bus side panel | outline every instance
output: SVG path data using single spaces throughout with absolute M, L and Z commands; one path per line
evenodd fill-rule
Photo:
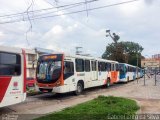
M 0 77 L 0 103 L 1 103 L 5 95 L 11 80 L 11 77 L 2 77 L 4 76 Z
M 22 82 L 23 77 L 21 76 L 19 77 L 12 77 L 9 82 L 7 89 L 1 102 L 0 107 L 6 106 L 22 102 L 23 101 L 24 101 L 23 85 L 23 80 Z M 3 78 L 3 80 L 7 80 L 5 79 Z M 3 84 L 4 86 L 4 83 Z
M 116 77 L 116 83 L 118 83 L 120 81 L 119 76 L 120 76 L 120 72 L 118 71 L 117 70 Z
M 119 81 L 119 77 L 117 76 L 119 76 L 118 71 L 111 71 L 111 84 L 115 83 Z
M 136 80 L 136 72 L 133 72 L 133 80 Z
M 108 72 L 104 71 L 97 71 L 98 73 L 98 80 L 93 81 L 93 88 L 94 86 L 98 86 L 105 85 L 106 84 L 107 76 L 108 76 Z
M 127 74 L 127 80 L 131 81 L 132 79 L 133 81 L 133 76 L 134 76 L 133 72 L 127 72 L 128 76 Z
M 0 104 L 0 107 L 2 107 L 10 105 L 19 103 L 25 100 L 26 96 L 26 93 L 23 92 L 25 92 L 24 89 L 25 91 L 24 87 L 26 87 L 24 80 L 24 75 L 25 71 L 23 67 L 23 62 L 25 65 L 25 62 L 22 56 L 24 55 L 21 55 L 21 59 L 22 57 L 21 61 L 22 65 L 21 63 L 21 75 L 17 76 L 6 77 L 2 76 L 4 77 L 0 77 L 0 89 L 4 92 L 5 90 L 5 93 L 1 94 L 0 93 L 1 97 L 0 95 L 1 99 L 3 96 L 3 98 Z M 4 87 L 1 87 L 2 86 Z

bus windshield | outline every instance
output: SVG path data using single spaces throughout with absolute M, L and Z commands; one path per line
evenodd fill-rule
M 51 56 L 43 56 L 39 59 L 37 69 L 37 80 L 38 82 L 47 83 L 53 83 L 57 81 L 60 77 L 62 72 L 62 60 L 59 56 L 59 58 L 57 57 L 56 59 L 52 59 L 55 57 Z
M 58 80 L 59 76 L 60 78 L 61 72 L 62 71 L 61 68 L 62 68 L 61 65 L 61 61 L 49 60 L 51 61 L 44 61 L 38 62 L 37 73 L 37 79 L 40 80 L 51 82 Z

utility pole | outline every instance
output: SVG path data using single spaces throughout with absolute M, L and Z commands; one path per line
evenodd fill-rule
M 82 49 L 84 47 L 80 47 L 79 46 L 75 47 L 76 49 L 76 53 L 74 54 L 79 55 L 83 52 L 78 49 Z
M 137 54 L 137 68 L 138 66 L 138 52 Z

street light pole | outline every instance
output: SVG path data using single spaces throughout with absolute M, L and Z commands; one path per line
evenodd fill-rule
M 138 52 L 137 54 L 137 69 L 138 67 Z

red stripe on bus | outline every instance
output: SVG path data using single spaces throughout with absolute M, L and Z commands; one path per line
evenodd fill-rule
M 23 93 L 26 93 L 26 55 L 24 50 L 22 48 L 23 60 L 23 64 L 24 64 L 23 68 L 24 74 L 23 72 L 24 76 L 23 74 L 23 82 L 24 80 L 23 84 L 24 82 L 23 87 Z
M 0 79 L 0 103 L 2 101 L 6 92 L 12 77 L 5 77 L 1 76 Z

